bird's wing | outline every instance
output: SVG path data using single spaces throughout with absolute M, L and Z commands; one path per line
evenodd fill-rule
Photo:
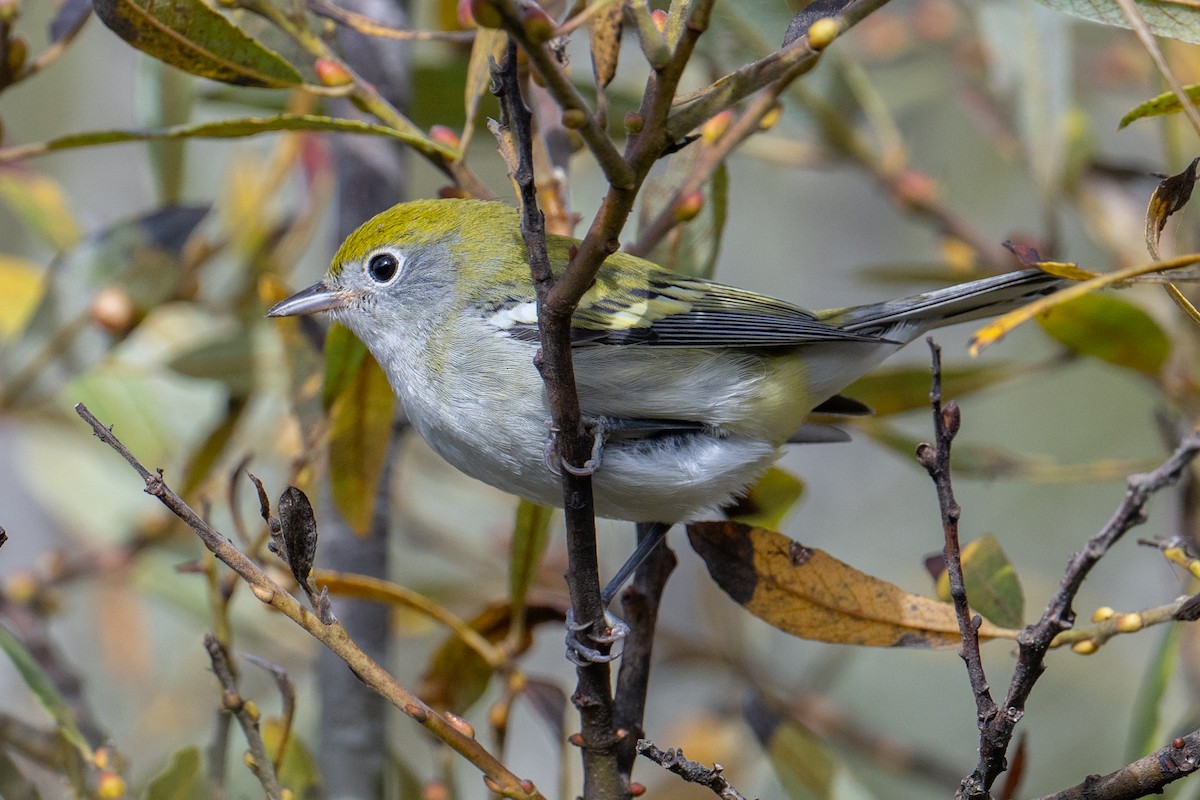
M 676 275 L 653 267 L 648 262 L 618 253 L 611 257 L 577 307 L 572 322 L 572 335 L 575 346 L 606 345 L 633 345 L 686 348 L 721 347 L 787 347 L 817 342 L 842 341 L 871 342 L 886 341 L 875 334 L 848 331 L 823 321 L 801 307 L 764 295 L 707 280 Z M 526 340 L 538 339 L 535 306 L 528 302 L 494 315 L 491 323 L 512 336 Z

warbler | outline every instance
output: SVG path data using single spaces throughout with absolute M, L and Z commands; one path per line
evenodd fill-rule
M 596 436 L 595 457 L 591 465 L 596 512 L 603 517 L 670 524 L 709 516 L 744 491 L 779 455 L 786 442 L 840 438 L 826 429 L 803 425 L 814 408 L 847 408 L 836 394 L 920 334 L 938 326 L 998 314 L 1060 287 L 1063 280 L 1032 268 L 881 303 L 813 312 L 782 300 L 705 279 L 676 274 L 628 253 L 611 254 L 578 305 L 572 321 L 573 360 L 581 409 Z M 360 337 L 382 367 L 414 427 L 436 452 L 464 473 L 503 490 L 546 505 L 562 505 L 559 465 L 548 459 L 550 411 L 534 358 L 539 348 L 536 300 L 516 210 L 497 202 L 447 199 L 401 203 L 367 221 L 341 244 L 324 279 L 273 306 L 270 317 L 326 313 Z M 548 235 L 548 253 L 556 274 L 565 268 L 576 240 Z

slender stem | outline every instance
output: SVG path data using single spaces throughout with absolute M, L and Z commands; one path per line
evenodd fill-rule
M 359 648 L 340 623 L 327 625 L 269 577 L 265 572 L 236 548 L 228 538 L 211 527 L 165 483 L 161 475 L 148 471 L 119 439 L 81 403 L 74 408 L 80 417 L 91 426 L 96 436 L 123 457 L 145 482 L 145 491 L 156 498 L 194 531 L 208 549 L 250 585 L 252 593 L 262 602 L 282 613 L 343 659 L 362 681 L 477 767 L 492 790 L 506 797 L 517 798 L 542 798 L 531 782 L 518 778 L 476 740 L 425 704 Z

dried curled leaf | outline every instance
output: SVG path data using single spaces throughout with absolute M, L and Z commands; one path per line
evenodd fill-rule
M 887 647 L 951 648 L 960 646 L 959 630 L 952 605 L 904 591 L 895 585 L 859 571 L 815 548 L 808 548 L 776 532 L 732 522 L 705 522 L 688 525 L 689 542 L 705 561 L 711 576 L 727 594 L 751 613 L 780 630 L 802 638 L 828 642 Z M 1017 631 L 997 627 L 985 621 L 979 629 L 980 638 L 1015 638 Z
M 318 536 L 315 514 L 311 504 L 304 492 L 294 486 L 288 486 L 281 495 L 277 504 L 278 516 L 284 551 L 280 554 L 287 563 L 293 575 L 301 586 L 307 587 L 314 563 Z
M 1148 205 L 1145 223 L 1145 235 L 1147 250 L 1154 259 L 1160 259 L 1159 245 L 1161 234 L 1169 217 L 1184 207 L 1190 199 L 1196 179 L 1196 172 L 1200 157 L 1194 159 L 1185 170 L 1178 174 L 1163 178 L 1154 191 Z
M 623 12 L 624 2 L 617 1 L 610 3 L 594 16 L 589 29 L 592 64 L 596 83 L 600 88 L 606 88 L 613 80 L 618 64 L 623 26 Z

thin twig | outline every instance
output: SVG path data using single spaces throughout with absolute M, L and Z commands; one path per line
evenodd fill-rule
M 1072 556 L 1056 591 L 1038 622 L 1025 628 L 1018 637 L 1018 658 L 1007 695 L 1003 703 L 987 719 L 982 719 L 979 761 L 973 773 L 964 780 L 956 796 L 971 798 L 988 796 L 991 785 L 1005 766 L 1005 754 L 1016 725 L 1024 714 L 1025 704 L 1037 680 L 1045 669 L 1044 656 L 1059 634 L 1073 626 L 1075 616 L 1072 606 L 1075 596 L 1089 572 L 1118 540 L 1130 529 L 1146 521 L 1145 506 L 1153 494 L 1177 482 L 1200 450 L 1200 431 L 1192 431 L 1160 467 L 1149 473 L 1130 476 L 1125 497 L 1104 528 L 1090 539 L 1082 550 Z
M 723 800 L 745 800 L 744 796 L 723 776 L 723 766 L 716 764 L 710 768 L 684 757 L 682 750 L 670 749 L 663 751 L 650 741 L 643 739 L 637 742 L 636 749 L 639 754 L 686 780 L 708 788 Z
M 1171 744 L 1107 775 L 1092 775 L 1076 786 L 1037 800 L 1130 800 L 1162 793 L 1167 784 L 1193 774 L 1200 765 L 1200 731 L 1194 731 L 1184 736 L 1174 739 Z
M 510 160 L 510 169 L 522 201 L 521 229 L 538 298 L 538 322 L 541 344 L 537 365 L 543 378 L 557 439 L 557 456 L 565 466 L 581 466 L 590 458 L 591 440 L 583 423 L 575 381 L 570 340 L 573 305 L 564 311 L 547 308 L 546 299 L 556 286 L 545 243 L 544 219 L 538 207 L 532 163 L 531 115 L 521 96 L 517 78 L 515 41 L 510 37 L 504 63 L 493 69 L 494 93 L 500 98 L 502 113 L 497 132 Z M 587 637 L 587 632 L 605 630 L 604 608 L 601 601 L 591 478 L 577 469 L 561 469 L 567 537 L 568 561 L 567 581 L 575 620 L 581 627 L 576 636 Z M 577 670 L 578 683 L 573 699 L 580 712 L 584 774 L 584 797 L 618 797 L 626 792 L 616 762 L 610 667 L 605 661 L 581 664 Z M 589 640 L 585 645 L 606 655 L 609 645 Z
M 622 738 L 619 745 L 618 765 L 623 775 L 629 778 L 637 754 L 636 743 L 644 734 L 643 722 L 650 675 L 651 657 L 662 594 L 668 579 L 677 564 L 676 556 L 664 541 L 653 550 L 638 567 L 630 584 L 621 597 L 623 618 L 630 627 L 630 632 L 624 643 L 615 694 L 614 722 Z M 638 524 L 638 542 L 648 533 L 647 524 Z
M 995 714 L 996 706 L 989 689 L 981 658 L 978 627 L 982 620 L 978 615 L 972 616 L 969 606 L 962 566 L 958 528 L 961 510 L 954 496 L 950 473 L 951 446 L 961 424 L 961 412 L 954 400 L 943 406 L 941 390 L 941 349 L 930 336 L 927 340 L 931 352 L 932 368 L 932 388 L 930 393 L 936 444 L 921 443 L 916 450 L 917 459 L 927 471 L 936 486 L 943 528 L 944 552 L 952 599 L 962 643 L 959 653 L 966 666 L 982 729 L 982 722 Z
M 145 491 L 156 498 L 192 529 L 211 552 L 249 584 L 255 597 L 279 611 L 308 632 L 346 662 L 361 680 L 464 757 L 484 774 L 487 785 L 495 792 L 514 798 L 541 798 L 540 794 L 531 782 L 518 778 L 476 740 L 429 707 L 359 648 L 340 623 L 327 625 L 302 605 L 232 544 L 230 540 L 211 527 L 166 484 L 161 475 L 148 471 L 119 439 L 81 403 L 74 408 L 80 417 L 91 426 L 96 436 L 122 456 L 146 483 Z
M 246 762 L 262 786 L 266 797 L 270 800 L 280 800 L 282 796 L 275 765 L 268 756 L 259 725 L 260 714 L 252 704 L 246 702 L 240 693 L 224 647 L 211 634 L 205 634 L 204 644 L 210 658 L 214 672 L 222 689 L 222 706 L 237 719 L 247 740 L 250 758 Z
M 278 746 L 272 762 L 276 773 L 280 771 L 291 733 L 295 714 L 296 696 L 294 683 L 284 668 L 264 658 L 251 654 L 247 654 L 243 656 L 246 660 L 271 674 L 280 692 L 282 703 L 279 726 L 280 730 Z

